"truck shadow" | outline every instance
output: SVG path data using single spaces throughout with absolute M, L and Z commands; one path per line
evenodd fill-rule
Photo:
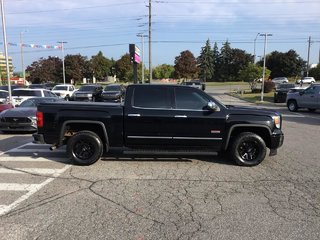
M 112 153 L 114 154 L 106 154 L 102 156 L 101 161 L 106 162 L 128 161 L 137 162 L 180 162 L 191 163 L 195 161 L 195 160 L 198 161 L 214 163 L 226 165 L 235 165 L 233 161 L 232 161 L 226 157 L 222 156 L 200 156 L 190 155 L 186 156 L 186 155 L 182 156 L 172 155 L 142 155 L 120 154 L 116 154 Z

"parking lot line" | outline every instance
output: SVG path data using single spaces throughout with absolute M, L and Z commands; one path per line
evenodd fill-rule
M 59 172 L 61 170 L 59 169 L 36 168 L 16 168 L 12 169 L 4 168 L 0 168 L 0 174 L 31 174 L 48 175 L 53 175 Z
M 72 166 L 68 165 L 61 169 L 60 169 L 53 174 L 53 175 L 54 176 L 49 178 L 43 182 L 39 184 L 36 184 L 37 186 L 30 187 L 30 188 L 27 193 L 22 196 L 12 203 L 13 204 L 7 205 L 1 205 L 0 208 L 0 216 L 5 214 L 9 212 L 19 205 L 22 202 L 26 200 L 30 197 L 35 193 L 45 186 L 51 182 L 57 177 L 71 167 Z M 25 185 L 27 184 L 23 184 L 21 185 Z
M 19 157 L 15 157 L 13 158 L 9 156 L 3 156 L 0 158 L 0 162 L 65 162 L 66 160 L 66 158 L 51 158 L 49 159 L 41 157 L 33 158 Z
M 38 188 L 40 184 L 24 184 L 6 183 L 0 183 L 0 191 L 31 191 Z

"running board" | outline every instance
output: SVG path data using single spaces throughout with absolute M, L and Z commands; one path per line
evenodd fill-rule
M 123 151 L 123 154 L 128 154 L 147 155 L 188 155 L 192 155 L 211 156 L 217 156 L 218 154 L 218 152 L 210 151 L 203 151 L 178 150 L 168 150 L 150 149 L 129 149 L 131 150 L 127 150 Z

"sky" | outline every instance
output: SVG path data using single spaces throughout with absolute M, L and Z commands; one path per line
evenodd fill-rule
M 266 53 L 274 51 L 285 52 L 291 49 L 295 50 L 303 59 L 307 61 L 308 51 L 308 38 L 311 36 L 310 63 L 318 63 L 320 50 L 320 0 L 271 0 L 267 1 L 251 0 L 152 0 L 151 4 L 152 42 L 152 67 L 162 64 L 174 64 L 174 60 L 182 51 L 189 50 L 197 57 L 208 38 L 212 45 L 217 42 L 219 49 L 226 40 L 231 43 L 231 47 L 242 49 L 253 55 L 255 45 L 257 60 L 263 56 L 264 38 L 259 33 L 273 34 L 267 38 Z M 149 51 L 148 40 L 149 0 L 60 0 L 4 0 L 7 34 L 7 42 L 20 44 L 20 35 L 24 44 L 58 46 L 60 41 L 65 41 L 65 54 L 80 54 L 89 58 L 101 51 L 108 58 L 112 58 L 116 60 L 129 51 L 129 44 L 133 43 L 142 49 L 142 39 L 136 35 L 140 33 L 144 35 L 144 61 L 147 68 Z M 27 66 L 43 57 L 54 56 L 62 57 L 62 51 L 58 49 L 47 49 L 31 47 L 24 47 L 24 65 Z M 21 52 L 19 46 L 9 46 L 8 50 L 13 62 L 16 72 L 21 71 Z M 2 53 L 4 48 L 3 43 L 0 47 Z M 0 42 L 4 43 L 1 33 Z

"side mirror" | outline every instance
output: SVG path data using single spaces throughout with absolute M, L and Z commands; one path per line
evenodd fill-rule
M 219 109 L 218 107 L 214 102 L 210 101 L 209 103 L 208 101 L 207 107 L 209 110 L 216 111 Z

